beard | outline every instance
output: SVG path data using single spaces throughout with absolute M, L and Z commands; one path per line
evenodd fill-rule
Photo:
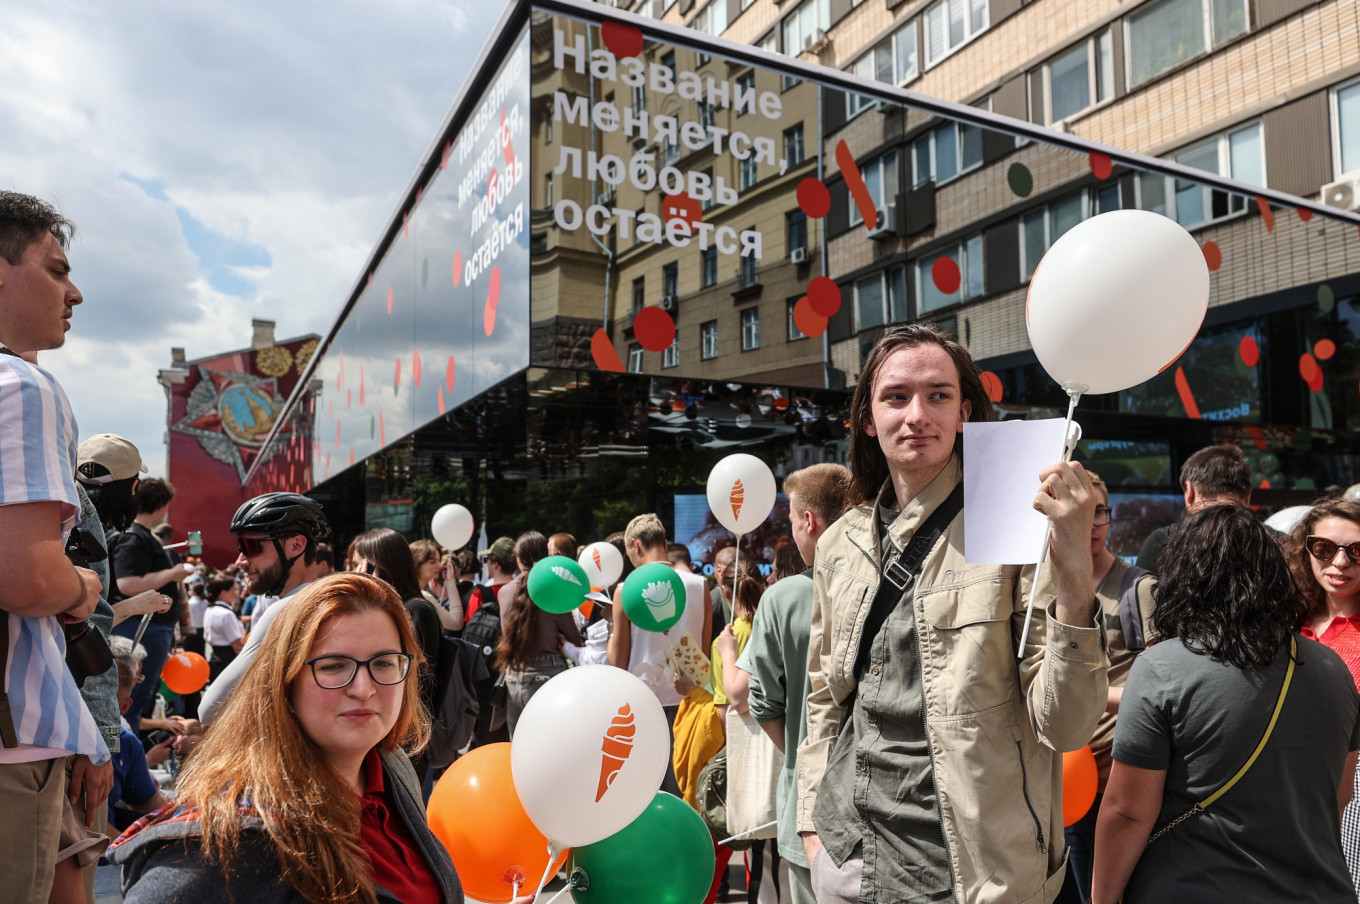
M 263 594 L 273 588 L 283 574 L 283 563 L 277 559 L 266 567 L 258 569 L 255 574 L 249 577 L 247 589 L 249 593 L 258 595 Z

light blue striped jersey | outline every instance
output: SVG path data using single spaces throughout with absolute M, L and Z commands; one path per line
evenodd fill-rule
M 65 393 L 53 377 L 40 368 L 7 354 L 0 356 L 0 505 L 53 501 L 61 502 L 63 538 L 79 516 L 79 500 L 74 481 L 78 431 Z M 4 679 L 19 743 L 63 749 L 88 756 L 97 765 L 110 759 L 109 751 L 65 664 L 65 637 L 58 617 L 26 618 L 6 613 L 9 627 L 9 645 Z

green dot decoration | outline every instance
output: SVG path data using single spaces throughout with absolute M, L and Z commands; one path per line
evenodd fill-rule
M 1007 171 L 1007 182 L 1012 191 L 1018 196 L 1023 198 L 1029 196 L 1033 189 L 1033 177 L 1027 166 L 1018 162 L 1011 165 Z
M 1317 297 L 1319 306 L 1324 313 L 1331 313 L 1334 308 L 1335 302 L 1334 292 L 1328 284 L 1323 284 L 1318 287 Z

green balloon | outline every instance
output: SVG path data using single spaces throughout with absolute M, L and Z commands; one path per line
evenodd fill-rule
M 678 622 L 683 614 L 686 602 L 686 594 L 683 582 L 673 567 L 660 562 L 644 565 L 634 570 L 625 580 L 621 594 L 624 611 L 632 623 L 642 630 L 659 633 L 667 630 Z
M 527 591 L 532 602 L 540 608 L 551 613 L 567 613 L 581 606 L 590 590 L 589 580 L 579 563 L 565 556 L 549 556 L 536 563 L 528 574 Z
M 179 695 L 169 689 L 167 685 L 161 680 L 158 694 L 165 700 L 167 704 L 171 703 L 178 699 Z
M 579 904 L 702 904 L 714 879 L 715 857 L 713 840 L 698 813 L 681 799 L 664 792 L 659 792 L 639 817 L 619 832 L 594 844 L 572 849 L 569 859 L 570 876 L 581 885 L 572 889 L 572 898 Z

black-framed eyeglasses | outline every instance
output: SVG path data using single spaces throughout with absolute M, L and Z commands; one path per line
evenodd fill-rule
M 359 666 L 366 666 L 373 681 L 381 685 L 397 685 L 406 678 L 413 656 L 405 653 L 385 653 L 362 661 L 345 656 L 327 656 L 308 660 L 305 664 L 311 667 L 313 676 L 318 686 L 324 689 L 341 689 L 351 683 L 357 673 Z
M 367 562 L 364 568 L 364 572 L 369 575 L 375 575 L 377 571 L 377 565 L 372 562 Z
M 1360 564 L 1360 541 L 1344 545 L 1338 544 L 1326 538 L 1311 535 L 1306 537 L 1304 545 L 1309 554 L 1321 562 L 1330 563 L 1335 557 L 1338 550 L 1344 550 L 1347 560 L 1352 564 Z
M 1094 512 L 1093 524 L 1096 526 L 1102 526 L 1110 524 L 1112 520 L 1112 509 L 1104 506 L 1098 506 Z
M 254 538 L 238 536 L 238 552 L 247 558 L 253 558 L 258 556 L 264 551 L 266 542 L 271 543 L 276 539 L 272 537 Z

